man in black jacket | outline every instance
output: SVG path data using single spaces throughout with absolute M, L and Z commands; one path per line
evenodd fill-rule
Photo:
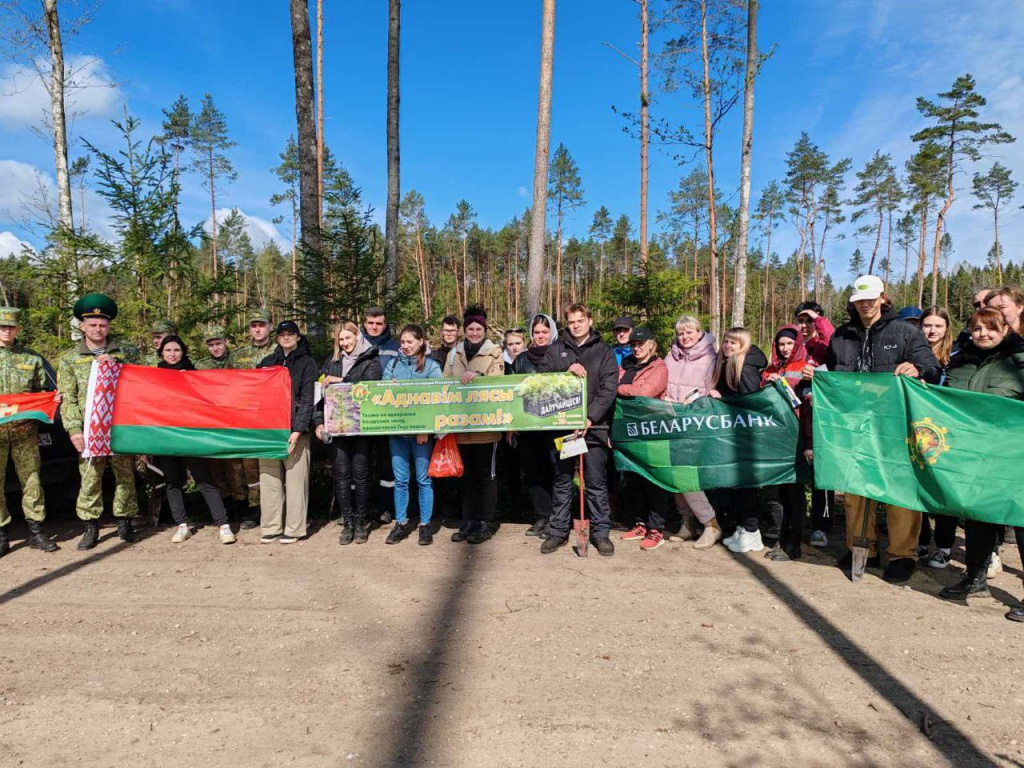
M 884 284 L 877 276 L 867 275 L 856 279 L 850 301 L 854 309 L 848 322 L 837 329 L 831 340 L 826 365 L 829 370 L 865 373 L 888 373 L 915 377 L 930 383 L 938 383 L 941 368 L 922 332 L 912 324 L 901 321 L 884 291 Z M 887 510 L 889 561 L 882 578 L 891 583 L 903 583 L 909 580 L 916 565 L 916 550 L 922 519 L 921 512 L 888 505 Z M 851 569 L 853 542 L 865 529 L 870 542 L 869 565 L 877 566 L 880 562 L 876 547 L 875 521 L 876 501 L 848 493 L 845 497 L 848 554 L 839 562 L 843 569 Z
M 566 310 L 567 332 L 552 343 L 537 367 L 538 372 L 570 372 L 578 377 L 587 379 L 587 427 L 584 432 L 588 451 L 584 456 L 584 481 L 593 543 L 602 556 L 614 555 L 614 547 L 609 537 L 611 522 L 607 483 L 607 469 L 610 453 L 609 447 L 610 423 L 617 391 L 618 369 L 613 351 L 592 328 L 592 312 L 583 304 L 573 304 Z M 574 473 L 578 462 L 578 458 L 560 459 L 556 450 L 551 446 L 555 475 L 552 493 L 552 513 L 549 525 L 550 537 L 542 543 L 541 553 L 550 553 L 567 543 L 569 536 Z

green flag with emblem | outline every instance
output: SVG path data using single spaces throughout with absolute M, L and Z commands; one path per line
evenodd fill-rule
M 932 386 L 906 376 L 821 372 L 813 378 L 813 427 L 815 484 L 819 487 L 848 492 L 894 505 L 935 514 L 948 514 L 993 523 L 1024 526 L 1024 500 L 1020 493 L 1020 476 L 1024 454 L 1019 438 L 1024 432 L 1024 402 L 993 395 Z
M 688 406 L 644 397 L 617 399 L 612 431 L 615 463 L 619 470 L 637 473 L 670 492 L 688 492 L 720 488 L 748 488 L 807 481 L 808 468 L 802 454 L 799 423 L 785 385 L 778 382 L 754 393 L 719 400 L 704 396 Z

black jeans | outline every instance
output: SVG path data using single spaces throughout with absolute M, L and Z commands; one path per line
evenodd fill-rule
M 213 481 L 207 460 L 200 458 L 190 458 L 160 456 L 154 457 L 156 464 L 163 473 L 166 486 L 166 495 L 174 523 L 179 525 L 187 523 L 183 489 L 187 481 L 187 473 L 191 474 L 205 501 L 215 524 L 219 526 L 228 523 L 228 516 L 219 490 Z
M 740 524 L 749 532 L 759 531 L 758 500 L 758 488 L 731 488 L 721 489 L 716 493 L 716 516 L 724 535 L 731 535 Z
M 921 532 L 919 539 L 919 546 L 928 546 L 932 539 L 932 522 L 934 522 L 934 542 L 936 547 L 942 549 L 952 549 L 955 543 L 958 518 L 954 516 L 944 515 L 930 515 L 923 512 Z
M 608 496 L 607 475 L 610 451 L 606 443 L 589 432 L 587 438 L 588 453 L 583 455 L 584 481 L 587 508 L 589 513 L 591 535 L 595 538 L 608 538 L 611 525 L 611 516 Z M 575 492 L 573 482 L 579 463 L 579 457 L 561 460 L 552 442 L 549 452 L 554 468 L 554 477 L 552 493 L 552 514 L 549 527 L 553 537 L 567 538 L 572 526 L 571 517 L 572 499 Z
M 635 473 L 627 472 L 624 476 L 622 499 L 624 508 L 633 516 L 635 522 L 643 523 L 648 529 L 664 532 L 666 527 L 666 515 L 668 499 L 667 492 L 644 477 Z
M 547 522 L 551 518 L 552 506 L 552 498 L 553 472 L 547 444 L 551 439 L 544 431 L 535 433 L 522 433 L 517 435 L 517 451 L 522 469 L 535 520 Z
M 460 486 L 462 492 L 463 528 L 470 523 L 492 523 L 495 517 L 497 502 L 496 459 L 498 442 L 492 443 L 459 444 L 459 450 L 464 468 Z
M 801 484 L 784 484 L 762 488 L 774 526 L 778 532 L 778 543 L 785 553 L 794 559 L 800 558 L 801 546 L 806 508 L 805 486 Z
M 333 453 L 334 490 L 335 496 L 343 522 L 347 525 L 365 525 L 368 516 L 369 490 L 369 465 L 372 448 L 370 438 L 352 436 L 348 437 L 334 437 L 329 445 Z
M 379 485 L 377 503 L 377 514 L 389 513 L 394 518 L 394 488 L 395 484 L 388 437 L 376 437 L 371 439 L 377 476 Z
M 1018 550 L 1023 562 L 1024 560 L 1024 527 L 1014 527 L 1013 529 Z M 993 551 L 998 553 L 999 546 L 1004 542 L 1006 525 L 999 525 L 997 539 Z

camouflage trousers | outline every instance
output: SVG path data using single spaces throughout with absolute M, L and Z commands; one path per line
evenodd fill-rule
M 103 512 L 102 480 L 104 471 L 109 463 L 113 471 L 116 484 L 113 502 L 113 513 L 115 517 L 135 517 L 138 512 L 133 461 L 133 457 L 128 455 L 113 455 L 115 456 L 79 460 L 81 484 L 77 502 L 77 516 L 83 520 L 98 520 Z
M 41 463 L 37 436 L 34 432 L 28 436 L 9 441 L 0 441 L 0 527 L 5 526 L 11 521 L 3 489 L 5 485 L 8 456 L 12 458 L 22 489 L 22 505 L 25 518 L 29 521 L 42 522 L 45 518 L 45 507 L 40 475 Z
M 242 467 L 242 460 L 234 459 L 214 459 L 209 461 L 210 472 L 214 483 L 224 498 L 236 501 L 246 501 L 248 497 L 248 489 L 246 484 Z
M 248 506 L 252 508 L 260 508 L 260 472 L 258 459 L 242 459 L 231 461 L 231 470 L 233 487 L 243 489 L 245 496 L 235 496 L 240 500 L 247 497 Z

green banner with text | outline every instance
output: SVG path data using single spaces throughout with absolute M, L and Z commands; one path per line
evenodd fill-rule
M 501 431 L 576 430 L 586 426 L 586 380 L 569 373 L 535 373 L 526 375 L 478 378 L 465 385 L 456 380 L 433 379 L 332 384 L 324 389 L 324 419 L 326 431 L 332 435 L 389 435 L 431 433 L 437 434 Z

